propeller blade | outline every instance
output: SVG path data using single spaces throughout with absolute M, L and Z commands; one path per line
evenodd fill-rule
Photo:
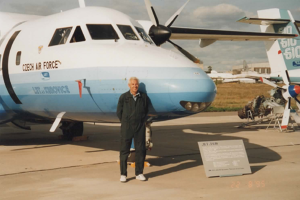
M 282 76 L 283 80 L 286 85 L 290 85 L 290 79 L 289 74 L 287 70 L 286 70 L 282 72 Z
M 260 77 L 260 80 L 261 82 L 271 86 L 275 88 L 280 88 L 278 85 L 262 77 Z
M 191 0 L 189 0 L 174 14 L 165 24 L 165 26 L 169 27 L 173 24 L 180 14 L 184 8 L 189 2 Z
M 299 107 L 298 104 L 300 105 L 300 101 L 296 98 L 298 97 L 296 97 L 294 98 L 297 103 L 298 108 Z
M 169 40 L 167 41 L 169 42 L 178 50 L 188 58 L 195 63 L 200 63 L 200 60 L 185 50 L 176 44 Z
M 151 0 L 145 0 L 145 2 L 148 14 L 150 19 L 155 26 L 158 26 L 159 25 L 159 21 L 154 9 L 150 1 Z
M 287 129 L 288 123 L 289 123 L 290 111 L 291 98 L 289 98 L 287 103 L 286 104 L 282 120 L 281 129 Z
M 296 104 L 299 110 L 300 110 L 300 104 L 297 100 Z

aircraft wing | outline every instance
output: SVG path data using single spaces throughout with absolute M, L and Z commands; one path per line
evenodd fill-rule
M 259 18 L 250 18 L 244 17 L 237 21 L 238 22 L 251 24 L 262 25 L 267 25 L 282 24 L 286 24 L 290 22 L 290 19 L 275 19 Z
M 218 40 L 223 41 L 274 41 L 278 39 L 287 38 L 294 38 L 298 36 L 295 34 L 282 34 L 272 33 L 250 32 L 235 31 L 219 30 L 200 29 L 192 28 L 170 27 L 171 31 L 172 29 L 172 34 L 170 38 L 172 40 L 197 40 L 201 39 L 201 43 L 200 46 L 203 47 L 207 46 L 213 43 Z

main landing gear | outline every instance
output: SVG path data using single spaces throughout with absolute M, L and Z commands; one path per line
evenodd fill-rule
M 73 122 L 63 121 L 61 126 L 60 127 L 63 133 L 63 139 L 69 140 L 73 140 L 75 137 L 79 137 L 83 135 L 83 130 L 84 130 L 83 126 L 83 122 Z

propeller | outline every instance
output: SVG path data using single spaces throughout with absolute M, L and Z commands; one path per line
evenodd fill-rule
M 200 63 L 200 60 L 188 52 L 178 45 L 174 43 L 170 40 L 171 34 L 172 36 L 172 31 L 170 28 L 175 21 L 178 17 L 184 8 L 188 3 L 191 0 L 188 0 L 170 19 L 169 18 L 165 24 L 166 25 L 161 25 L 158 18 L 153 6 L 152 5 L 150 1 L 151 0 L 145 0 L 145 2 L 148 14 L 150 19 L 153 24 L 149 30 L 149 35 L 157 46 L 159 46 L 166 42 L 170 43 L 184 55 L 192 61 L 196 63 Z
M 260 79 L 261 81 L 262 82 L 276 88 L 278 88 L 282 90 L 282 94 L 284 98 L 287 102 L 285 106 L 285 108 L 282 120 L 281 129 L 286 129 L 288 125 L 289 121 L 291 104 L 291 99 L 293 98 L 296 102 L 298 108 L 300 109 L 300 102 L 297 98 L 298 94 L 300 94 L 300 86 L 298 85 L 291 85 L 290 77 L 288 71 L 286 70 L 284 71 L 283 71 L 281 77 L 282 75 L 283 82 L 286 84 L 282 87 L 279 87 L 279 86 L 261 77 Z

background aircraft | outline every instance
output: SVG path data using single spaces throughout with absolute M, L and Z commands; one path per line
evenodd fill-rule
M 300 21 L 294 19 L 290 11 L 286 10 L 276 9 L 270 9 L 263 11 L 258 11 L 258 16 L 261 19 L 253 18 L 244 18 L 238 21 L 245 23 L 255 24 L 260 26 L 262 32 L 267 32 L 284 33 L 295 34 L 298 36 L 295 38 L 285 39 L 281 39 L 277 41 L 270 42 L 265 42 L 268 57 L 272 73 L 269 77 L 270 79 L 279 81 L 283 81 L 285 85 L 281 87 L 261 77 L 261 81 L 275 88 L 281 90 L 282 95 L 287 102 L 286 103 L 281 126 L 281 129 L 286 129 L 288 125 L 290 116 L 291 108 L 291 103 L 292 97 L 296 102 L 297 105 L 300 109 L 300 101 L 296 98 L 300 92 L 300 85 L 292 85 L 300 83 L 300 69 L 298 65 L 300 61 Z
M 182 7 L 162 26 L 149 0 L 145 0 L 148 13 L 151 21 L 137 21 L 118 11 L 109 8 L 93 7 L 85 7 L 84 1 L 80 1 L 80 8 L 44 17 L 17 15 L 1 12 L 2 20 L 14 19 L 1 28 L 0 52 L 1 58 L 0 89 L 0 123 L 11 123 L 21 128 L 28 129 L 25 122 L 46 123 L 53 123 L 51 131 L 55 130 L 61 122 L 64 135 L 71 137 L 83 134 L 83 122 L 119 122 L 115 113 L 119 96 L 128 90 L 127 81 L 130 77 L 135 76 L 141 79 L 140 90 L 146 92 L 151 100 L 151 107 L 149 115 L 150 120 L 158 121 L 187 116 L 202 111 L 208 107 L 214 99 L 216 94 L 216 88 L 212 80 L 199 68 L 195 65 L 199 60 L 172 41 L 177 40 L 188 39 L 201 40 L 200 46 L 204 47 L 210 45 L 218 40 L 229 41 L 274 41 L 280 38 L 294 38 L 298 35 L 283 33 L 260 33 L 173 27 L 172 25 L 179 15 L 186 4 Z M 161 43 L 169 42 L 184 55 L 160 48 Z

